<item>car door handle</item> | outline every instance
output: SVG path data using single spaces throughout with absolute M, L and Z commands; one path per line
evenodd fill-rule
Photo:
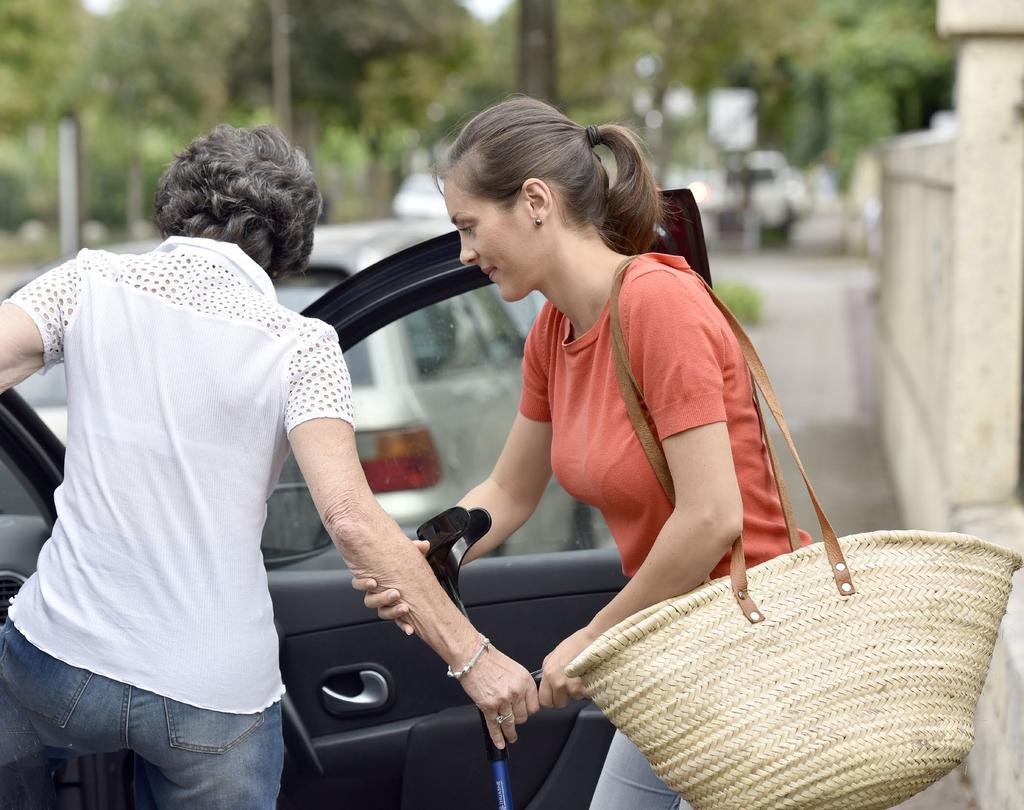
M 381 673 L 373 670 L 361 670 L 358 674 L 362 687 L 362 691 L 355 695 L 346 695 L 338 692 L 326 685 L 321 685 L 321 698 L 326 708 L 334 714 L 349 714 L 353 712 L 361 712 L 370 711 L 383 707 L 388 703 L 390 696 L 388 681 Z

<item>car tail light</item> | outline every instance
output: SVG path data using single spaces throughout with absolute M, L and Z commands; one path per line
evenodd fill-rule
M 372 491 L 376 493 L 425 488 L 435 485 L 441 480 L 441 470 L 438 455 L 429 431 L 425 427 L 382 431 L 367 431 L 357 433 L 357 449 L 365 475 Z

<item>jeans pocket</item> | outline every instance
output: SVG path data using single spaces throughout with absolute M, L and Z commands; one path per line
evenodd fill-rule
M 169 741 L 172 748 L 182 749 L 202 753 L 221 754 L 236 746 L 262 726 L 265 721 L 265 712 L 250 714 L 235 714 L 199 708 L 164 697 L 163 697 L 168 728 Z
M 30 643 L 13 625 L 9 625 L 4 635 L 3 645 L 3 676 L 8 690 L 23 708 L 37 714 L 62 728 L 67 726 L 92 677 L 92 672 L 69 665 L 49 655 Z

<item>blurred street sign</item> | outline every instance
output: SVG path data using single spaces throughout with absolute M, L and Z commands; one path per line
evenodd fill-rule
M 674 84 L 667 89 L 664 98 L 663 108 L 666 115 L 675 120 L 683 119 L 692 115 L 696 110 L 696 102 L 695 95 L 692 89 L 682 85 Z
M 709 138 L 720 148 L 725 151 L 741 151 L 755 148 L 757 141 L 757 92 L 748 88 L 719 88 L 710 91 L 708 105 L 708 116 Z

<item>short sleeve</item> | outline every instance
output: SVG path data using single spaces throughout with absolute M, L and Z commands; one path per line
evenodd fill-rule
M 552 418 L 550 409 L 549 384 L 551 353 L 551 344 L 550 340 L 554 310 L 550 303 L 546 303 L 535 320 L 526 339 L 522 367 L 523 384 L 519 411 L 529 419 L 541 422 L 550 422 Z
M 725 340 L 713 303 L 697 279 L 675 270 L 639 268 L 624 281 L 620 301 L 623 327 L 630 358 L 630 364 L 661 439 L 698 426 L 726 420 L 725 393 Z
M 288 433 L 300 423 L 318 418 L 338 418 L 355 425 L 350 376 L 340 348 L 336 332 L 329 325 L 320 323 L 317 328 L 307 328 L 303 330 L 300 340 L 289 362 L 287 402 L 285 412 L 285 428 Z
M 32 318 L 40 333 L 43 344 L 43 363 L 46 370 L 63 361 L 65 332 L 70 326 L 77 310 L 80 290 L 80 275 L 76 260 L 72 259 L 38 277 L 26 285 L 4 302 L 16 305 Z

